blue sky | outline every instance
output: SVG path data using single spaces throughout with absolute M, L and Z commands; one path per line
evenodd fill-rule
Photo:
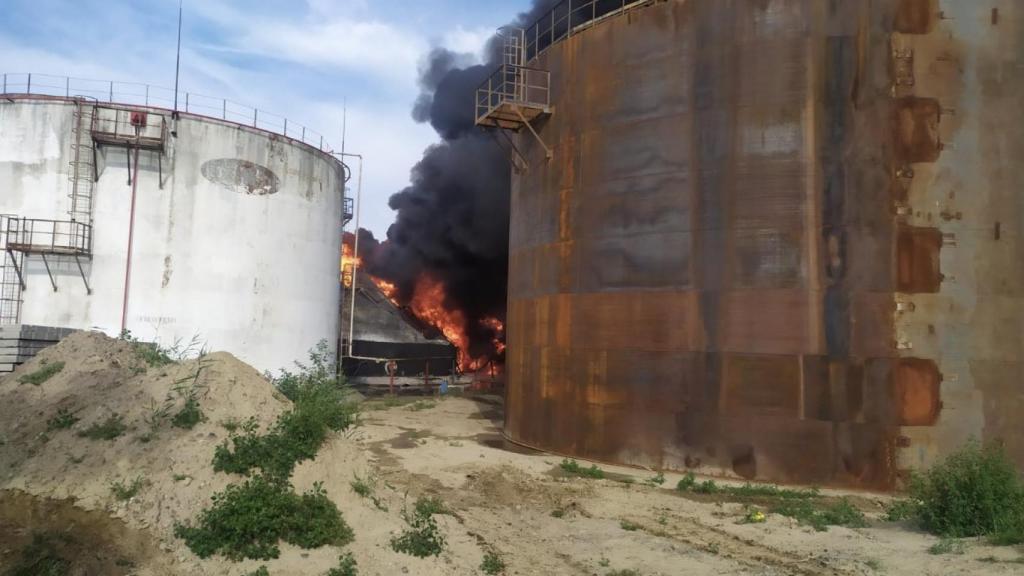
M 302 124 L 322 133 L 339 149 L 343 101 L 348 103 L 348 149 L 366 155 L 363 225 L 381 236 L 393 219 L 386 199 L 407 184 L 409 172 L 426 146 L 438 139 L 429 127 L 414 122 L 409 113 L 417 93 L 417 70 L 429 48 L 439 45 L 466 52 L 477 52 L 491 32 L 529 6 L 530 0 L 185 0 L 181 90 L 232 100 L 288 117 L 290 124 Z M 141 82 L 164 87 L 173 86 L 177 11 L 177 0 L 0 0 L 0 72 L 26 72 L 91 79 Z

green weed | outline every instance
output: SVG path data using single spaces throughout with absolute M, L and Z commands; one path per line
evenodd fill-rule
M 47 430 L 52 431 L 72 428 L 80 420 L 73 411 L 67 408 L 60 408 L 54 417 L 50 418 L 47 422 Z
M 636 570 L 632 569 L 621 569 L 608 572 L 606 576 L 640 576 L 640 572 Z
M 646 480 L 645 483 L 651 486 L 660 486 L 664 484 L 666 480 L 663 473 L 659 471 L 657 475 L 653 477 Z
M 819 531 L 825 531 L 830 526 L 842 526 L 854 528 L 867 527 L 867 522 L 864 514 L 850 503 L 848 499 L 844 498 L 832 504 L 821 504 L 805 500 L 782 500 L 769 507 L 770 512 L 793 518 L 802 524 L 808 525 Z
M 506 566 L 504 562 L 499 555 L 492 551 L 487 551 L 480 566 L 480 570 L 486 574 L 492 576 L 496 576 L 504 573 Z
M 550 515 L 555 518 L 563 518 L 565 515 L 565 510 L 561 509 L 556 509 L 551 511 Z
M 601 479 L 605 477 L 604 471 L 599 468 L 595 465 L 591 465 L 588 469 L 583 467 L 575 460 L 569 459 L 563 459 L 560 465 L 561 469 L 568 474 L 574 476 L 595 479 Z
M 872 558 L 865 560 L 865 565 L 870 569 L 874 571 L 880 571 L 884 568 L 882 564 L 879 560 Z
M 134 337 L 130 330 L 125 330 L 120 334 L 119 339 L 130 344 L 137 357 L 150 367 L 160 367 L 175 363 L 171 356 L 174 350 L 167 348 L 163 348 L 158 343 L 143 342 Z
M 627 520 L 620 520 L 620 526 L 623 530 L 630 531 L 638 531 L 641 527 L 640 525 L 634 522 Z
M 357 563 L 351 553 L 347 553 L 339 557 L 339 563 L 337 567 L 333 568 L 327 572 L 326 576 L 358 576 Z
M 140 476 L 134 479 L 130 482 L 120 481 L 111 482 L 111 491 L 115 498 L 120 501 L 125 501 L 129 500 L 138 494 L 141 489 L 145 484 L 144 478 Z
M 266 566 L 261 566 L 253 571 L 247 573 L 245 576 L 271 576 Z
M 772 485 L 752 484 L 748 483 L 741 486 L 718 485 L 712 480 L 708 480 L 698 483 L 693 473 L 687 473 L 677 484 L 677 490 L 684 492 L 691 492 L 703 494 L 722 494 L 741 500 L 766 499 L 780 499 L 784 500 L 811 499 L 820 497 L 820 492 L 816 489 L 787 489 Z
M 102 422 L 93 424 L 84 430 L 77 433 L 78 436 L 94 440 L 112 440 L 123 435 L 127 430 L 127 426 L 120 415 L 115 413 Z
M 409 405 L 407 409 L 411 411 L 420 411 L 434 408 L 436 406 L 436 402 L 418 400 Z
M 65 368 L 65 364 L 62 360 L 54 363 L 45 364 L 37 370 L 29 374 L 20 377 L 19 382 L 36 386 L 39 386 L 60 372 Z
M 354 479 L 349 483 L 355 493 L 364 498 L 371 500 L 375 507 L 383 511 L 387 511 L 387 507 L 383 502 L 376 494 L 376 480 L 371 476 L 363 478 L 354 473 Z
M 343 546 L 352 541 L 354 535 L 337 508 L 327 497 L 320 484 L 302 495 L 296 494 L 288 483 L 270 480 L 263 476 L 254 476 L 242 484 L 228 486 L 223 492 L 213 495 L 213 505 L 201 513 L 195 526 L 176 525 L 175 532 L 199 558 L 207 558 L 215 554 L 221 554 L 233 560 L 248 559 L 266 560 L 279 557 L 278 541 L 284 541 L 308 550 L 326 545 Z
M 933 555 L 956 554 L 963 554 L 965 551 L 965 545 L 963 541 L 951 538 L 942 538 L 941 540 L 928 548 L 928 553 Z

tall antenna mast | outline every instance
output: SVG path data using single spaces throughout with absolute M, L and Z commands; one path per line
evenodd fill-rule
M 175 80 L 174 97 L 174 116 L 177 117 L 178 107 L 178 93 L 179 89 L 180 67 L 181 45 L 182 20 L 183 10 L 183 0 L 179 0 L 179 13 L 178 28 L 177 43 L 176 66 Z

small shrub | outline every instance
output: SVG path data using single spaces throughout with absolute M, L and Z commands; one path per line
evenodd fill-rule
M 115 498 L 120 501 L 126 501 L 136 496 L 144 485 L 146 481 L 140 476 L 133 479 L 129 484 L 122 481 L 116 481 L 111 484 L 111 491 Z
M 421 498 L 417 501 L 413 513 L 402 512 L 409 527 L 391 540 L 391 548 L 397 552 L 403 553 L 422 558 L 440 555 L 444 548 L 446 542 L 433 516 L 434 513 L 443 513 L 444 507 L 440 504 L 442 512 L 435 512 L 441 500 Z
M 192 430 L 198 423 L 204 420 L 204 416 L 199 406 L 198 399 L 191 397 L 186 400 L 185 405 L 171 420 L 173 426 L 184 429 Z
M 693 492 L 704 494 L 714 494 L 720 492 L 721 490 L 713 480 L 707 480 L 693 487 Z
M 551 511 L 550 515 L 555 518 L 563 518 L 565 515 L 565 510 L 561 509 L 555 509 Z
M 233 433 L 240 429 L 241 423 L 237 419 L 233 418 L 229 418 L 221 422 L 221 426 L 230 433 Z
M 422 497 L 416 500 L 414 508 L 415 514 L 419 516 L 431 516 L 437 514 L 450 514 L 451 512 L 440 498 L 436 497 Z
M 480 570 L 486 574 L 492 576 L 496 576 L 504 573 L 506 566 L 503 560 L 494 551 L 489 551 L 485 553 L 480 569 Z
M 685 492 L 693 490 L 696 484 L 696 479 L 695 475 L 691 472 L 687 472 L 681 480 L 677 484 L 677 490 Z
M 240 434 L 233 433 L 228 441 L 216 448 L 213 462 L 215 471 L 248 475 L 255 469 L 260 469 L 265 474 L 278 479 L 288 479 L 297 463 L 314 458 L 330 431 L 343 431 L 355 425 L 358 407 L 346 398 L 346 388 L 339 385 L 333 375 L 328 378 L 319 380 L 307 375 L 292 375 L 288 378 L 300 378 L 292 391 L 295 398 L 293 409 L 281 415 L 267 433 L 263 435 L 257 433 L 255 422 L 251 420 L 244 425 Z
M 353 533 L 334 504 L 328 498 L 319 484 L 311 491 L 298 496 L 288 483 L 268 480 L 265 476 L 254 476 L 243 484 L 228 486 L 224 491 L 213 496 L 213 505 L 201 513 L 196 526 L 177 525 L 175 532 L 199 558 L 207 558 L 218 553 L 236 561 L 245 558 L 261 560 L 277 558 L 279 554 L 278 541 L 283 541 L 308 549 L 329 545 L 342 546 L 353 540 Z
M 865 565 L 870 569 L 874 571 L 880 571 L 884 568 L 882 564 L 879 560 L 872 558 L 865 560 Z
M 47 430 L 52 431 L 72 428 L 80 419 L 72 411 L 67 408 L 60 408 L 54 417 L 50 418 L 47 422 Z
M 996 544 L 1014 544 L 1024 541 L 1024 487 L 1014 465 L 1001 448 L 996 446 L 982 447 L 974 442 L 925 473 L 912 478 L 909 487 L 910 498 L 904 513 L 913 518 L 926 530 L 937 535 L 954 538 L 990 536 Z
M 123 435 L 127 430 L 127 426 L 120 415 L 115 413 L 110 416 L 101 423 L 95 423 L 82 431 L 78 432 L 77 436 L 95 440 L 112 440 Z
M 63 370 L 65 366 L 64 361 L 61 361 L 48 364 L 45 364 L 37 370 L 29 374 L 20 377 L 19 382 L 39 386 Z
M 270 576 L 269 572 L 266 566 L 260 566 L 259 568 L 246 574 L 245 576 Z
M 627 520 L 620 520 L 620 526 L 623 530 L 630 531 L 636 531 L 640 529 L 640 525 L 634 522 Z
M 333 568 L 327 572 L 326 576 L 358 576 L 357 563 L 351 553 L 347 553 L 339 557 L 339 563 L 337 567 Z
M 604 471 L 593 464 L 590 468 L 584 468 L 575 460 L 567 459 L 563 459 L 560 465 L 560 468 L 567 473 L 574 476 L 595 479 L 601 479 L 605 477 Z
M 636 570 L 632 569 L 623 569 L 619 570 L 615 570 L 607 573 L 607 576 L 640 576 L 640 572 Z

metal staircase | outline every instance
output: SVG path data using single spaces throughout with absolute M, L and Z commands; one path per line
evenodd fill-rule
M 77 98 L 75 102 L 75 108 L 72 132 L 72 158 L 69 179 L 71 184 L 69 193 L 70 203 L 69 213 L 71 221 L 91 225 L 93 221 L 93 196 L 94 184 L 97 180 L 96 151 L 92 133 L 96 115 L 96 105 L 83 98 Z
M 20 315 L 22 303 L 22 282 L 19 271 L 24 269 L 24 254 L 10 249 L 7 242 L 8 221 L 15 217 L 7 215 L 0 215 L 0 325 L 15 325 L 20 323 Z
M 513 151 L 524 169 L 527 165 L 526 159 L 505 131 L 518 132 L 525 127 L 543 150 L 547 159 L 552 158 L 552 151 L 544 142 L 533 125 L 535 121 L 552 113 L 550 102 L 550 72 L 526 66 L 524 30 L 508 28 L 498 32 L 503 38 L 502 63 L 489 78 L 478 87 L 476 94 L 476 125 L 487 128 L 495 128 L 506 137 Z

